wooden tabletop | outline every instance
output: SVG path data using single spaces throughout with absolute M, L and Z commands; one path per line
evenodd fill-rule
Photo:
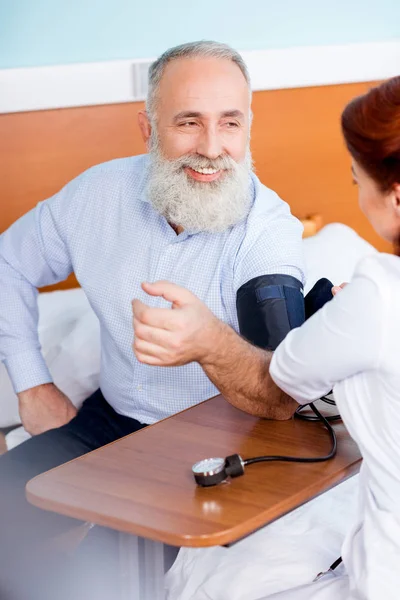
M 330 446 L 328 434 L 322 424 L 295 420 L 276 422 L 253 417 L 234 408 L 220 395 L 196 406 L 34 478 L 27 485 L 27 500 L 41 508 L 176 546 L 211 546 L 228 544 L 241 538 L 290 511 L 358 471 L 360 464 L 360 453 L 341 423 L 333 425 L 338 437 L 338 455 L 328 462 L 311 464 L 289 463 L 264 463 L 247 466 L 245 475 L 215 487 L 201 488 L 196 486 L 191 471 L 192 464 L 200 459 L 238 453 L 244 458 L 268 454 L 315 456 L 327 454 Z

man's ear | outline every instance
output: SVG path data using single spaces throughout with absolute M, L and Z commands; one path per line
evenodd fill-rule
M 151 125 L 146 111 L 143 110 L 138 113 L 138 122 L 142 137 L 146 145 L 147 149 L 149 149 L 149 142 L 151 134 Z

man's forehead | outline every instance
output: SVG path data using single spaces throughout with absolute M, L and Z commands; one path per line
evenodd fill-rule
M 217 110 L 231 110 L 238 109 L 243 110 L 249 103 L 249 95 L 248 86 L 243 74 L 234 62 L 223 59 L 199 58 L 179 59 L 171 62 L 166 68 L 160 83 L 159 92 L 159 100 L 166 106 L 175 105 L 178 112 L 185 109 L 198 110 L 196 106 L 214 103 Z

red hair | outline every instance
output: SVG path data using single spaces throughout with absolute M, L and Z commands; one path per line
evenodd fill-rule
M 356 98 L 348 104 L 343 112 L 341 120 L 343 134 L 348 150 L 354 159 L 378 185 L 382 191 L 389 191 L 393 185 L 400 182 L 400 76 L 393 78 L 374 88 L 364 95 Z

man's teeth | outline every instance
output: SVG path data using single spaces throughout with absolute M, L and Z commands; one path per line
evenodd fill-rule
M 218 172 L 218 169 L 208 168 L 203 168 L 197 169 L 191 168 L 195 171 L 201 174 L 207 174 L 209 175 L 214 174 Z

